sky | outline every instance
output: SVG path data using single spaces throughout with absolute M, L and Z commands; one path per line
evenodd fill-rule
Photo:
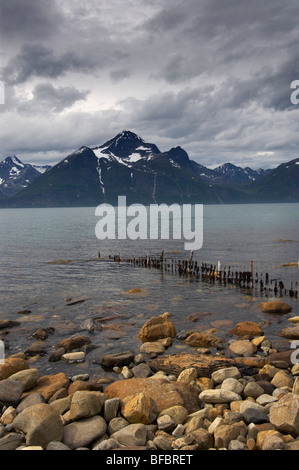
M 16 154 L 24 163 L 55 164 L 83 145 L 91 147 L 102 145 L 124 129 L 135 132 L 147 142 L 155 143 L 163 152 L 179 145 L 188 152 L 190 158 L 210 168 L 229 162 L 243 167 L 272 168 L 299 156 L 299 105 L 291 101 L 292 83 L 299 79 L 299 0 L 150 0 L 0 0 L 0 80 L 4 85 L 5 103 L 0 105 L 0 159 Z

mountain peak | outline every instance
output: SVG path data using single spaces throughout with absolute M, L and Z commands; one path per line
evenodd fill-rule
M 3 163 L 9 164 L 12 165 L 17 165 L 21 167 L 22 167 L 26 166 L 15 156 L 10 156 L 6 157 Z
M 101 146 L 92 148 L 93 151 L 98 158 L 106 158 L 113 161 L 117 161 L 127 166 L 130 166 L 139 160 L 150 158 L 152 155 L 161 153 L 155 144 L 146 143 L 140 136 L 128 130 L 124 130 Z

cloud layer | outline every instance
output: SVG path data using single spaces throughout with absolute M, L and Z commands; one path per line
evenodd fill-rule
M 124 128 L 137 132 L 146 140 L 155 142 L 162 151 L 179 144 L 187 150 L 191 158 L 207 166 L 215 166 L 229 161 L 244 166 L 269 168 L 298 156 L 299 139 L 297 129 L 299 107 L 290 102 L 292 80 L 299 79 L 298 19 L 299 5 L 295 0 L 261 2 L 256 0 L 187 0 L 183 3 L 176 0 L 130 1 L 112 0 L 87 0 L 83 2 L 76 0 L 12 0 L 0 3 L 0 79 L 5 82 L 6 104 L 0 106 L 0 155 L 16 154 L 26 161 L 42 163 L 55 163 L 80 145 L 100 145 Z

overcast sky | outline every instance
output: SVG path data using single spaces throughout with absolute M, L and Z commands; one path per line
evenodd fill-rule
M 134 131 L 147 142 L 155 143 L 162 152 L 179 145 L 185 149 L 191 158 L 210 168 L 228 162 L 243 166 L 270 168 L 299 156 L 299 105 L 291 103 L 291 83 L 299 78 L 299 0 L 167 0 L 0 0 L 0 78 L 5 85 L 5 105 L 0 105 L 0 158 L 15 154 L 24 162 L 54 164 L 79 147 L 101 145 L 124 129 Z

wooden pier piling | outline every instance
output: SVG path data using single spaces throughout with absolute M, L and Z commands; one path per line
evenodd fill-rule
M 249 270 L 233 270 L 233 266 L 222 266 L 220 261 L 215 265 L 210 263 L 193 260 L 193 250 L 190 254 L 190 259 L 180 259 L 174 258 L 168 259 L 165 254 L 163 249 L 160 256 L 152 257 L 148 253 L 143 257 L 134 257 L 126 259 L 121 259 L 120 253 L 113 256 L 109 254 L 109 260 L 119 263 L 121 262 L 128 263 L 138 267 L 145 267 L 149 269 L 156 269 L 164 273 L 186 277 L 190 280 L 195 281 L 200 281 L 212 283 L 216 283 L 223 286 L 231 285 L 235 285 L 236 287 L 254 290 L 255 288 L 262 295 L 273 294 L 280 297 L 288 295 L 292 297 L 298 298 L 298 291 L 291 282 L 290 289 L 287 289 L 284 282 L 279 279 L 270 279 L 269 272 L 263 273 L 254 272 L 254 264 L 252 260 L 250 261 Z

